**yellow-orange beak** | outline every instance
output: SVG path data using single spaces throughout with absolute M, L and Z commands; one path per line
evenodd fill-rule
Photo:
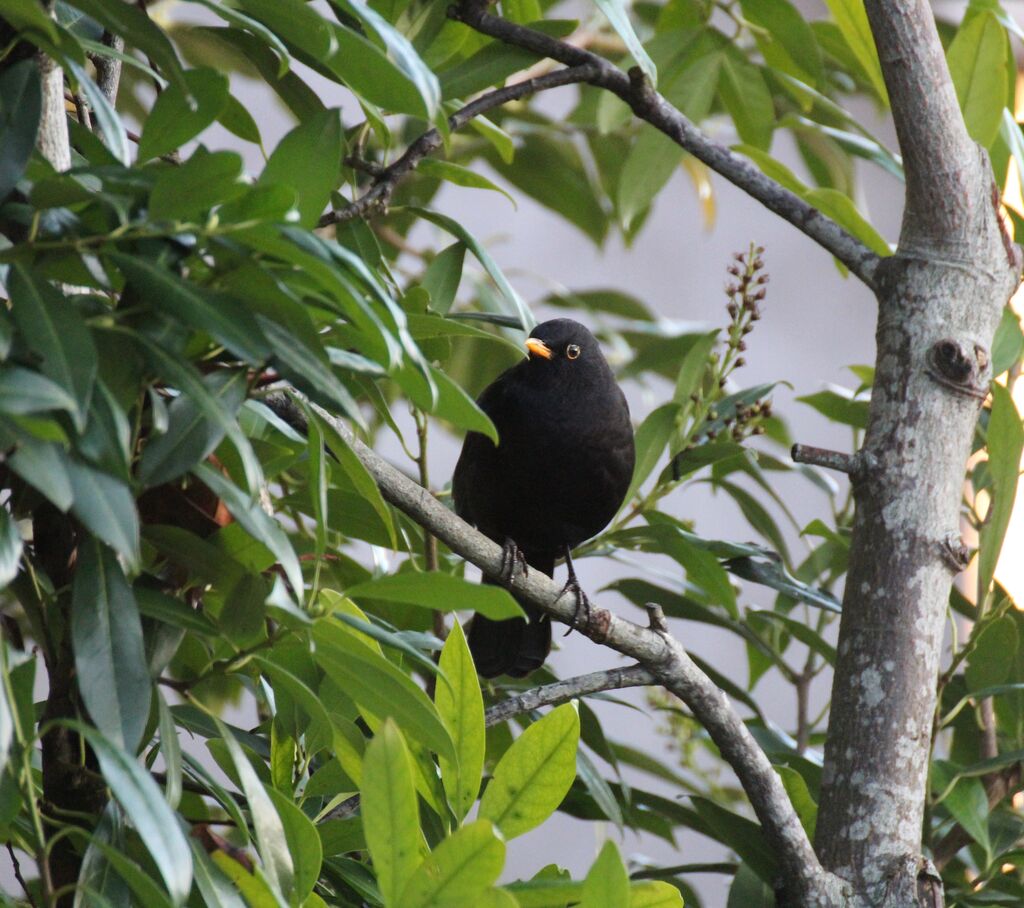
M 542 341 L 536 338 L 531 337 L 525 341 L 525 345 L 531 355 L 535 355 L 547 359 L 553 358 L 553 351 Z

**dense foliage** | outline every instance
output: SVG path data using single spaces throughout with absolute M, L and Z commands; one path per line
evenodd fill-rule
M 443 183 L 533 197 L 602 245 L 610 235 L 637 236 L 660 190 L 680 165 L 706 194 L 711 172 L 597 86 L 571 87 L 573 112 L 556 121 L 527 99 L 496 108 L 451 132 L 446 115 L 517 73 L 554 68 L 451 19 L 438 0 L 329 0 L 202 0 L 207 24 L 154 23 L 142 2 L 61 0 L 50 15 L 37 0 L 5 0 L 0 28 L 0 308 L 0 603 L 3 609 L 0 710 L 0 830 L 29 878 L 14 900 L 108 905 L 665 906 L 697 903 L 685 867 L 629 867 L 610 839 L 583 880 L 551 865 L 501 887 L 506 842 L 562 812 L 673 839 L 685 827 L 720 841 L 736 856 L 730 905 L 769 904 L 777 870 L 738 789 L 720 779 L 717 752 L 679 703 L 654 693 L 684 760 L 608 739 L 585 701 L 485 727 L 485 709 L 523 684 L 479 685 L 455 612 L 516 613 L 509 593 L 463 580 L 464 564 L 384 500 L 330 413 L 372 442 L 395 437 L 424 485 L 428 431 L 494 431 L 472 396 L 516 356 L 536 305 L 583 313 L 611 351 L 620 379 L 648 386 L 661 402 L 639 417 L 637 474 L 622 514 L 579 555 L 620 558 L 637 574 L 614 584 L 621 608 L 657 601 L 671 618 L 728 629 L 747 644 L 747 682 L 704 668 L 744 710 L 809 829 L 814 826 L 824 720 L 801 712 L 798 729 L 780 730 L 764 720 L 755 688 L 772 671 L 800 692 L 830 665 L 853 504 L 820 469 L 793 465 L 785 423 L 770 408 L 771 385 L 743 387 L 740 365 L 766 305 L 763 250 L 746 249 L 731 264 L 722 328 L 684 335 L 620 289 L 575 288 L 528 305 L 479 241 L 434 203 Z M 788 0 L 579 4 L 502 0 L 499 13 L 555 37 L 573 35 L 624 66 L 636 62 L 686 116 L 735 135 L 736 150 L 883 254 L 890 248 L 855 207 L 858 161 L 900 175 L 902 163 L 845 108 L 854 95 L 887 102 L 861 3 L 828 0 L 829 16 L 808 23 Z M 1024 900 L 1024 817 L 1004 795 L 1019 788 L 1024 736 L 1024 618 L 993 576 L 1013 502 L 1024 432 L 1010 395 L 1024 341 L 1009 309 L 993 350 L 998 384 L 980 420 L 965 516 L 981 531 L 976 588 L 952 591 L 955 635 L 942 684 L 926 841 L 938 852 L 949 835 L 970 846 L 943 863 L 948 895 L 962 905 Z M 1017 27 L 996 2 L 976 2 L 961 26 L 943 25 L 949 60 L 972 135 L 990 149 L 999 185 L 1024 157 L 1024 137 L 1013 117 Z M 259 122 L 231 93 L 231 74 L 262 80 L 296 120 L 257 174 L 245 174 L 239 153 L 205 146 L 201 134 L 214 122 L 262 150 Z M 34 148 L 44 106 L 36 50 L 65 70 L 72 169 L 60 173 Z M 696 481 L 734 499 L 761 544 L 704 539 L 678 498 Z M 801 400 L 858 436 L 865 426 L 871 369 L 853 369 L 850 389 L 820 391 Z M 797 472 L 831 518 L 800 527 L 776 488 L 780 474 Z M 440 150 L 398 175 L 388 169 L 410 143 L 433 126 Z M 799 177 L 770 154 L 774 131 L 793 135 L 806 172 Z M 296 390 L 305 419 L 284 420 L 267 395 Z M 240 728 L 221 718 L 226 703 L 254 704 L 259 724 Z M 98 66 L 124 64 L 116 100 L 99 88 Z M 678 787 L 678 800 L 645 791 L 642 773 Z M 748 604 L 754 585 L 775 591 L 764 609 Z M 347 205 L 385 184 L 380 204 Z M 328 95 L 309 87 L 310 72 L 334 86 Z

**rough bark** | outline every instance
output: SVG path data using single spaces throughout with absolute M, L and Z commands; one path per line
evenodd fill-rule
M 881 264 L 875 274 L 878 303 L 876 375 L 866 436 L 854 485 L 857 507 L 840 631 L 816 843 L 823 865 L 888 906 L 930 904 L 935 898 L 934 870 L 920 858 L 923 812 L 938 669 L 951 577 L 959 568 L 959 511 L 964 473 L 975 423 L 990 380 L 989 349 L 1003 307 L 1017 283 L 1020 259 L 998 220 L 998 193 L 985 155 L 966 133 L 930 9 L 923 0 L 865 3 L 890 97 L 907 176 L 906 204 L 897 254 Z

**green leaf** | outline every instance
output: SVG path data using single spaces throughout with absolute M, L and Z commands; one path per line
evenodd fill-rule
M 1011 306 L 1007 305 L 1004 309 L 992 346 L 992 375 L 999 376 L 1019 362 L 1024 354 L 1024 332 L 1022 332 L 1020 318 Z M 1024 159 L 1018 165 L 1024 164 Z
M 193 862 L 190 850 L 176 815 L 164 800 L 163 794 L 148 772 L 127 752 L 111 742 L 97 730 L 81 722 L 68 719 L 61 722 L 86 739 L 98 758 L 100 770 L 112 793 L 131 821 L 157 867 L 175 905 L 183 905 L 191 890 Z
M 864 6 L 863 0 L 825 0 L 834 20 L 848 47 L 867 75 L 874 90 L 879 98 L 887 102 L 888 98 L 874 41 Z
M 254 319 L 270 343 L 274 359 L 280 371 L 313 400 L 333 410 L 339 410 L 364 430 L 366 426 L 357 403 L 348 390 L 332 370 L 322 350 L 310 347 L 282 325 L 258 313 Z
M 23 542 L 16 523 L 6 508 L 0 508 L 0 590 L 4 589 L 17 575 L 23 547 Z
M 390 112 L 403 113 L 429 120 L 433 118 L 434 110 L 430 106 L 438 99 L 432 88 L 426 99 L 419 88 L 384 52 L 368 39 L 348 28 L 338 26 L 333 29 L 338 51 L 324 61 L 325 66 L 361 98 Z
M 429 118 L 433 119 L 440 107 L 441 93 L 437 77 L 421 58 L 408 38 L 395 28 L 372 6 L 348 0 L 336 0 L 349 14 L 360 20 L 376 35 L 386 48 L 390 59 L 398 69 L 415 88 L 422 99 Z
M 0 74 L 0 202 L 4 199 L 21 178 L 34 148 L 42 110 L 42 96 L 38 65 L 34 59 L 27 59 L 13 65 L 8 65 Z M 34 10 L 52 29 L 54 25 L 35 2 L 25 2 L 29 11 Z
M 241 302 L 230 296 L 212 291 L 185 280 L 166 268 L 147 260 L 113 251 L 108 256 L 146 301 L 156 309 L 165 311 L 189 329 L 205 331 L 227 348 L 252 364 L 260 364 L 270 351 L 266 339 L 254 322 L 251 313 Z
M 811 189 L 803 193 L 804 198 L 826 215 L 834 220 L 880 256 L 888 256 L 893 253 L 889 245 L 873 226 L 863 217 L 852 200 L 845 193 L 826 187 Z
M 401 899 L 402 892 L 419 864 L 422 841 L 412 762 L 401 731 L 390 718 L 382 724 L 367 748 L 361 787 L 361 812 L 364 833 L 385 905 L 389 908 L 401 908 L 406 904 Z
M 596 5 L 603 12 L 614 29 L 622 39 L 631 56 L 650 81 L 652 86 L 656 87 L 658 79 L 657 69 L 641 43 L 629 19 L 626 0 L 595 0 Z
M 933 791 L 937 794 L 945 791 L 945 796 L 941 802 L 969 835 L 984 848 L 987 854 L 991 854 L 991 845 L 988 828 L 989 806 L 984 784 L 980 778 L 969 777 L 959 779 L 954 785 L 956 766 L 944 760 L 937 760 L 933 763 L 931 784 Z
M 226 75 L 206 67 L 185 72 L 185 86 L 170 85 L 159 94 L 144 125 L 137 159 L 141 162 L 173 152 L 198 135 L 220 116 L 228 102 L 229 84 Z
M 702 797 L 693 797 L 692 802 L 700 817 L 710 828 L 713 837 L 735 851 L 751 868 L 761 880 L 773 885 L 777 878 L 778 870 L 777 858 L 766 843 L 762 829 L 759 824 L 731 812 L 713 802 Z
M 450 162 L 428 157 L 422 160 L 418 168 L 419 172 L 434 179 L 443 180 L 462 187 L 484 189 L 497 192 L 505 196 L 516 207 L 515 199 L 508 193 L 488 178 L 464 166 Z
M 464 243 L 458 242 L 451 245 L 438 254 L 430 264 L 424 274 L 421 285 L 430 295 L 431 307 L 433 311 L 445 316 L 453 304 L 462 276 L 466 247 Z
M 1024 426 L 1010 393 L 1003 385 L 992 383 L 992 408 L 987 432 L 988 470 L 992 480 L 991 498 L 988 512 L 980 533 L 980 551 L 978 561 L 978 586 L 982 599 L 986 595 L 995 573 L 1015 501 L 1024 444 Z
M 80 432 L 84 427 L 98 367 L 97 353 L 91 334 L 71 302 L 45 280 L 16 263 L 11 269 L 8 281 L 14 320 L 19 331 L 33 351 L 41 357 L 41 371 L 72 396 L 76 403 L 75 422 Z
M 380 720 L 392 716 L 407 735 L 449 760 L 456 760 L 453 742 L 433 703 L 412 679 L 346 628 L 329 621 L 320 621 L 314 626 L 313 637 L 317 645 L 316 659 L 329 677 L 366 711 Z
M 224 151 L 210 153 L 201 148 L 180 166 L 168 166 L 159 172 L 150 195 L 149 214 L 153 219 L 184 220 L 199 216 L 214 206 L 244 194 L 248 188 L 240 181 L 243 165 L 241 157 L 233 152 Z
M 760 69 L 747 61 L 746 56 L 730 46 L 722 56 L 720 78 L 718 83 L 719 95 L 730 115 L 742 141 L 751 146 L 767 150 L 771 143 L 775 119 L 773 99 Z
M 290 539 L 281 526 L 247 495 L 219 472 L 206 464 L 202 463 L 194 466 L 191 472 L 211 489 L 224 503 L 233 516 L 247 533 L 267 547 L 275 556 L 292 588 L 293 594 L 300 602 L 303 598 L 304 588 L 301 566 L 292 547 Z
M 752 619 L 759 619 L 766 622 L 774 622 L 782 626 L 785 631 L 823 657 L 831 665 L 835 665 L 836 655 L 835 648 L 821 637 L 813 628 L 782 613 L 762 610 L 752 610 L 747 612 L 748 621 Z
M 629 908 L 683 908 L 683 899 L 679 889 L 667 882 L 650 880 L 632 884 L 630 891 L 630 897 Z
M 764 30 L 755 32 L 755 38 L 769 66 L 788 72 L 801 80 L 819 86 L 824 76 L 821 54 L 813 32 L 799 11 L 787 0 L 741 0 L 741 8 L 745 19 Z
M 497 431 L 491 419 L 467 393 L 464 389 L 440 369 L 431 366 L 431 372 L 438 390 L 437 402 L 433 410 L 433 414 L 460 428 L 481 433 L 497 445 L 499 440 Z
M 398 574 L 387 575 L 349 587 L 345 592 L 349 597 L 403 603 L 445 612 L 470 609 L 496 620 L 525 616 L 524 612 L 508 591 L 500 587 L 473 583 L 452 575 L 439 572 L 406 571 Z
M 815 833 L 818 808 L 811 794 L 806 781 L 802 775 L 793 768 L 786 766 L 774 766 L 775 770 L 781 779 L 791 802 L 809 839 L 813 841 Z
M 580 908 L 618 908 L 630 904 L 629 877 L 617 847 L 613 841 L 606 840 L 597 858 L 588 873 L 584 882 Z
M 271 887 L 278 893 L 283 895 L 292 891 L 294 867 L 282 821 L 270 796 L 242 748 L 229 728 L 215 716 L 210 716 L 230 757 L 242 789 L 246 797 L 264 874 Z
M 618 181 L 616 208 L 620 221 L 628 228 L 647 208 L 682 160 L 684 153 L 678 144 L 652 127 L 644 126 L 628 155 Z M 674 105 L 694 122 L 699 122 L 707 116 L 718 86 L 722 56 L 719 52 L 699 56 L 676 73 L 672 73 L 664 90 Z
M 488 156 L 489 163 L 506 179 L 522 191 L 564 218 L 583 232 L 596 244 L 601 245 L 607 233 L 608 218 L 597 196 L 597 190 L 578 149 L 571 141 L 533 133 L 518 138 L 514 162 L 505 164 L 497 153 Z
M 968 690 L 974 692 L 996 686 L 1007 680 L 1015 663 L 1019 642 L 1017 623 L 1012 617 L 1005 615 L 983 626 L 977 636 L 973 650 L 968 656 L 965 677 Z
M 460 623 L 455 620 L 441 653 L 439 667 L 446 680 L 438 680 L 435 691 L 435 702 L 439 715 L 447 728 L 454 744 L 456 759 L 439 758 L 442 781 L 450 804 L 457 820 L 462 823 L 476 799 L 480 787 L 486 749 L 485 722 L 482 695 L 474 663 Z
M 947 51 L 947 60 L 967 129 L 971 137 L 987 148 L 992 145 L 998 134 L 1006 101 L 1008 37 L 1002 25 L 992 13 L 986 11 L 965 18 Z
M 113 106 L 82 66 L 70 59 L 63 61 L 76 82 L 80 91 L 91 109 L 97 130 L 101 135 L 108 149 L 121 164 L 129 166 L 131 158 L 127 135 L 124 125 Z
M 429 210 L 409 205 L 406 210 L 436 224 L 464 243 L 475 256 L 501 292 L 507 304 L 505 310 L 508 314 L 518 317 L 522 330 L 529 331 L 536 325 L 536 320 L 526 304 L 512 286 L 491 256 L 463 226 L 451 218 Z
M 853 400 L 834 391 L 822 391 L 796 398 L 800 402 L 806 403 L 831 421 L 851 426 L 858 429 L 866 429 L 868 417 L 868 400 Z
M 491 820 L 506 839 L 514 838 L 540 825 L 558 808 L 576 778 L 576 755 L 580 728 L 578 712 L 573 704 L 569 703 L 556 708 L 542 719 L 528 727 L 502 757 L 480 802 L 479 818 Z
M 405 908 L 447 908 L 451 906 L 478 905 L 483 892 L 496 882 L 505 861 L 505 843 L 496 836 L 492 824 L 486 820 L 478 820 L 459 829 L 439 843 L 410 877 L 399 902 L 394 903 Z
M 395 532 L 390 510 L 382 498 L 379 488 L 363 463 L 352 449 L 344 436 L 326 419 L 314 412 L 313 418 L 317 421 L 328 447 L 361 500 L 369 504 L 377 515 L 390 538 L 391 546 L 395 547 Z
M 91 719 L 105 736 L 118 746 L 133 753 L 138 746 L 149 716 L 152 687 L 149 675 L 141 624 L 132 591 L 113 552 L 92 538 L 79 544 L 73 590 L 71 631 L 78 685 Z
M 135 569 L 140 561 L 139 532 L 139 521 L 132 492 L 125 484 L 110 476 L 74 459 L 67 459 L 66 464 L 73 495 L 72 512 L 92 534 L 113 548 L 126 559 L 130 568 Z
M 294 863 L 294 886 L 291 895 L 301 903 L 309 896 L 320 875 L 322 863 L 322 845 L 316 828 L 307 816 L 285 794 L 269 786 L 266 791 L 270 797 L 281 820 L 286 838 L 289 853 Z
M 58 384 L 38 373 L 16 366 L 8 366 L 0 370 L 0 412 L 16 415 L 27 415 L 54 410 L 63 410 L 74 415 L 78 412 L 78 405 L 74 398 Z
M 55 44 L 58 40 L 57 32 L 54 21 L 47 13 L 41 5 L 32 0 L 5 0 L 4 17 L 13 27 L 27 32 L 36 31 L 40 32 Z
M 223 425 L 213 420 L 187 394 L 180 394 L 168 408 L 169 428 L 162 434 L 148 439 L 144 447 L 138 470 L 138 478 L 145 486 L 154 486 L 169 482 L 183 475 L 208 457 L 224 437 L 225 431 Z M 218 401 L 229 415 L 236 413 L 243 403 L 248 388 L 246 372 L 240 370 L 215 372 L 203 377 L 203 382 L 214 399 Z
M 305 227 L 314 227 L 327 204 L 340 179 L 341 160 L 344 146 L 339 112 L 333 108 L 318 113 L 303 121 L 283 138 L 273 152 L 259 179 L 261 185 L 280 184 L 294 190 L 298 199 L 299 223 Z
M 646 417 L 637 430 L 635 436 L 636 461 L 630 487 L 624 499 L 627 502 L 631 500 L 657 464 L 676 427 L 676 420 L 680 411 L 680 404 L 672 401 L 655 409 Z

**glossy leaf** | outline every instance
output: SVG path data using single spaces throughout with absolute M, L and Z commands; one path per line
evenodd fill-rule
M 460 623 L 455 620 L 442 650 L 439 665 L 446 681 L 438 681 L 435 690 L 435 702 L 439 715 L 447 728 L 454 744 L 456 759 L 439 758 L 442 780 L 449 802 L 458 822 L 464 821 L 479 792 L 486 747 L 483 701 L 474 663 Z
M 339 182 L 342 153 L 344 146 L 338 110 L 325 110 L 302 122 L 283 138 L 273 152 L 259 179 L 261 185 L 283 185 L 293 190 L 298 200 L 299 223 L 306 227 L 314 227 Z
M 500 587 L 477 584 L 452 575 L 436 572 L 405 571 L 401 573 L 388 575 L 350 587 L 345 592 L 353 598 L 405 603 L 444 612 L 470 609 L 496 620 L 524 616 L 522 610 L 508 591 Z
M 506 839 L 514 838 L 541 824 L 555 811 L 569 790 L 576 775 L 576 753 L 579 736 L 579 714 L 572 703 L 558 707 L 526 729 L 498 762 L 491 781 L 481 799 L 478 817 L 492 821 Z
M 4 199 L 21 178 L 35 145 L 42 109 L 42 94 L 38 67 L 34 60 L 24 60 L 19 63 L 7 66 L 0 75 L 0 200 Z M 29 10 L 41 10 L 35 3 L 27 3 Z M 39 12 L 45 22 L 52 25 L 47 16 Z
M 29 345 L 41 358 L 41 371 L 69 394 L 77 404 L 74 413 L 79 430 L 84 427 L 98 366 L 96 348 L 88 329 L 71 302 L 37 274 L 15 264 L 10 271 L 9 284 L 14 322 Z
M 606 840 L 597 858 L 588 873 L 584 882 L 580 908 L 615 908 L 630 904 L 629 877 L 617 847 L 613 841 Z
M 139 160 L 144 161 L 175 151 L 199 134 L 216 120 L 227 105 L 229 90 L 227 77 L 213 69 L 203 68 L 185 72 L 185 86 L 169 85 L 157 98 L 145 124 L 139 144 Z
M 991 391 L 993 400 L 988 429 L 988 468 L 993 483 L 991 503 L 980 536 L 980 552 L 978 562 L 978 588 L 982 595 L 986 593 L 994 575 L 1016 498 L 1024 440 L 1024 425 L 1010 393 L 1001 385 L 993 383 Z
M 101 772 L 114 797 L 125 811 L 150 854 L 159 871 L 173 902 L 177 905 L 183 904 L 190 891 L 192 879 L 192 857 L 184 834 L 175 814 L 167 804 L 160 789 L 147 771 L 129 754 L 113 743 L 92 727 L 73 720 L 62 720 L 65 724 L 86 739 L 98 759 Z
M 361 786 L 361 812 L 365 837 L 375 868 L 385 906 L 389 908 L 403 908 L 402 894 L 420 862 L 422 839 L 419 827 L 418 806 L 410 756 L 400 729 L 392 720 L 383 723 L 368 747 Z
M 457 830 L 437 845 L 410 877 L 398 903 L 404 908 L 444 908 L 456 905 L 478 905 L 483 892 L 495 883 L 503 867 L 505 858 L 505 846 L 488 820 L 478 820 Z
M 658 75 L 655 65 L 641 43 L 630 21 L 628 13 L 628 3 L 624 0 L 595 0 L 596 4 L 623 41 L 635 62 L 654 86 L 657 87 Z
M 77 679 L 82 698 L 92 720 L 111 742 L 131 752 L 137 748 L 148 718 L 152 691 L 138 610 L 130 587 L 113 552 L 92 538 L 79 545 L 73 592 L 71 629 Z
M 947 52 L 947 61 L 967 128 L 970 136 L 987 148 L 991 146 L 999 131 L 1006 96 L 1008 39 L 1003 27 L 994 15 L 986 11 L 965 18 Z

